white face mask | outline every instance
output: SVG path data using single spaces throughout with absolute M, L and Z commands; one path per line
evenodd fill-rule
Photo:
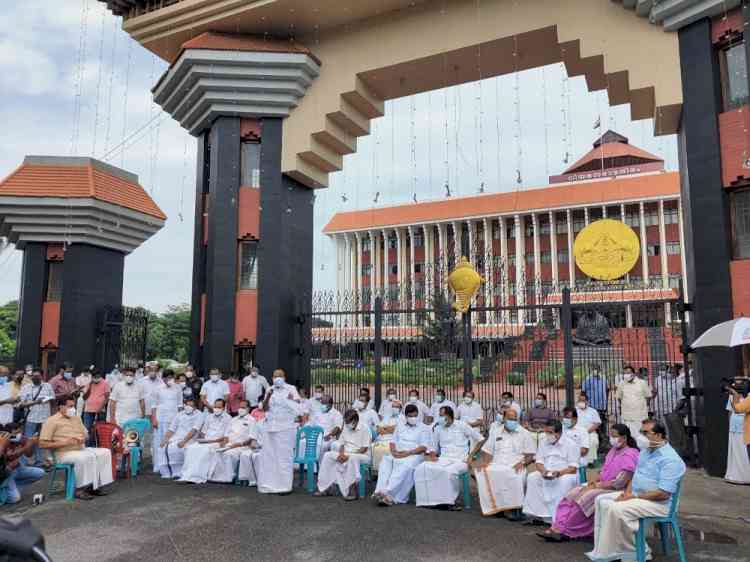
M 394 394 L 388 394 L 387 399 L 390 401 L 392 401 L 396 400 L 396 395 Z
M 620 448 L 622 445 L 619 438 L 613 437 L 611 435 L 610 440 L 610 444 L 612 448 Z
M 134 378 L 132 375 L 128 375 L 124 377 L 125 382 L 128 384 L 132 384 L 134 382 Z
M 585 410 L 587 407 L 587 402 L 583 401 L 578 401 L 580 402 L 577 402 L 576 406 L 578 409 Z
M 284 385 L 284 378 L 280 377 L 277 377 L 273 378 L 273 386 L 276 388 L 282 388 Z
M 180 388 L 183 389 L 186 387 L 186 382 L 182 381 L 177 383 Z
M 364 409 L 365 405 L 364 404 L 361 400 L 356 400 L 353 404 L 353 408 L 356 410 L 360 411 Z
M 438 403 L 442 403 L 443 402 L 445 398 L 443 395 L 437 394 L 435 397 L 435 401 Z
M 630 373 L 626 373 L 624 377 L 625 381 L 630 382 L 632 382 L 634 378 L 634 375 Z
M 346 428 L 351 431 L 355 430 L 356 424 L 354 423 L 346 423 Z
M 238 414 L 241 418 L 242 417 L 246 416 L 249 412 L 247 408 L 239 408 L 238 410 Z
M 169 388 L 170 387 L 174 386 L 174 381 L 170 379 L 166 380 L 166 384 Z
M 322 397 L 322 393 L 318 392 L 315 392 L 314 395 L 313 395 L 316 400 L 320 400 Z
M 216 417 L 220 416 L 223 414 L 224 410 L 220 408 L 214 408 L 213 412 Z
M 184 411 L 186 414 L 190 414 L 194 411 L 194 407 L 189 405 L 185 405 L 187 406 L 184 406 Z
M 417 396 L 410 396 L 409 398 L 409 402 L 412 403 L 416 403 L 418 399 Z
M 75 407 L 71 407 L 66 410 L 67 417 L 75 417 L 77 412 Z
M 250 375 L 252 378 L 256 378 L 258 375 L 258 373 L 253 371 L 253 372 L 250 373 Z
M 412 416 L 414 417 L 407 417 L 406 420 L 407 424 L 411 425 L 412 426 L 416 426 L 418 422 L 418 420 L 416 416 Z
M 473 399 L 474 398 L 466 396 L 468 397 L 464 397 L 464 402 L 467 404 L 471 404 L 473 401 Z
M 210 380 L 213 382 L 217 382 L 219 379 L 221 377 L 217 374 L 211 374 L 210 376 Z
M 401 413 L 401 409 L 400 407 L 398 408 L 392 408 L 392 417 L 398 417 Z
M 185 371 L 185 375 L 187 378 L 191 378 L 193 375 L 193 371 Z

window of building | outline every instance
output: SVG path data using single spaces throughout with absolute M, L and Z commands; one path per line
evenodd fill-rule
M 516 288 L 515 283 L 510 282 L 509 284 L 508 282 L 508 294 L 510 295 L 515 294 Z
M 659 223 L 658 212 L 654 210 L 649 210 L 645 212 L 645 226 L 657 226 Z
M 63 283 L 63 262 L 52 261 L 48 263 L 48 280 L 45 301 L 52 302 L 61 302 Z
M 668 283 L 670 288 L 677 289 L 678 289 L 680 285 L 681 277 L 679 274 L 670 274 L 668 278 Z
M 495 255 L 497 256 L 493 256 L 492 261 L 493 259 L 493 267 L 497 269 L 501 268 L 503 263 L 503 258 L 504 257 L 500 256 Z
M 388 299 L 394 301 L 399 299 L 399 285 L 397 284 L 390 284 L 389 287 L 388 295 Z
M 243 142 L 241 145 L 241 185 L 245 186 L 256 187 L 260 187 L 260 160 L 261 144 L 258 142 Z
M 551 252 L 541 252 L 540 257 L 540 262 L 543 263 L 551 263 Z
M 368 263 L 363 263 L 361 269 L 362 275 L 370 276 L 372 269 L 372 264 Z
M 638 286 L 641 285 L 643 280 L 641 276 L 631 275 L 630 276 L 630 284 L 634 286 Z
M 678 224 L 678 210 L 675 206 L 675 208 L 664 208 L 664 224 Z
M 393 237 L 388 238 L 388 247 L 391 249 L 397 249 L 397 237 L 395 236 L 391 236 Z
M 392 265 L 390 269 L 391 273 L 392 274 L 397 275 L 398 273 L 398 266 L 394 264 L 395 265 Z
M 653 287 L 657 287 L 662 285 L 662 279 L 663 279 L 661 275 L 654 275 L 649 277 L 649 286 Z
M 733 241 L 734 257 L 739 259 L 750 258 L 750 190 L 732 192 L 731 199 L 732 219 Z
M 600 209 L 590 209 L 589 214 L 589 221 L 590 223 L 595 221 L 598 220 L 602 219 L 602 210 Z
M 660 246 L 657 244 L 648 244 L 647 247 L 647 255 L 650 256 L 659 256 L 660 254 Z
M 576 232 L 580 232 L 585 226 L 585 220 L 582 216 L 581 218 L 574 218 L 573 221 L 573 231 Z
M 242 241 L 240 244 L 240 257 L 239 280 L 239 289 L 257 289 L 257 241 Z
M 567 223 L 565 219 L 561 219 L 559 217 L 556 223 L 556 233 L 559 234 L 566 234 L 567 232 Z
M 640 227 L 640 215 L 637 211 L 636 213 L 626 213 L 626 217 L 624 222 L 628 225 L 632 227 Z
M 524 232 L 526 237 L 530 237 L 533 236 L 533 223 L 526 223 Z
M 501 238 L 501 231 L 499 221 L 493 221 L 492 226 L 493 239 L 497 240 Z
M 415 300 L 424 300 L 425 290 L 424 284 L 416 284 L 415 287 Z
M 507 256 L 507 261 L 509 266 L 515 266 L 516 261 L 516 257 L 515 254 L 512 254 Z
M 679 255 L 680 253 L 680 243 L 678 242 L 667 242 L 666 246 L 667 254 L 668 255 Z
M 424 271 L 424 263 L 422 262 L 415 262 L 414 269 L 416 274 L 417 273 L 423 273 Z
M 508 239 L 514 239 L 515 237 L 515 225 L 511 224 L 509 224 L 511 225 L 506 227 L 506 234 Z
M 414 234 L 413 239 L 414 243 L 414 247 L 418 248 L 420 247 L 424 247 L 424 234 L 421 232 Z
M 534 261 L 534 255 L 531 253 L 527 254 L 526 253 L 525 259 L 526 263 L 530 265 L 533 265 Z
M 566 250 L 558 250 L 558 261 L 564 263 L 568 263 L 569 259 L 568 249 L 564 249 Z
M 721 82 L 723 97 L 723 111 L 730 111 L 750 103 L 750 93 L 748 87 L 748 81 L 745 44 L 741 35 L 736 35 L 720 49 Z
M 539 227 L 540 225 L 540 234 L 543 235 L 549 235 L 551 230 L 551 226 L 549 222 L 545 221 L 546 222 L 540 222 Z

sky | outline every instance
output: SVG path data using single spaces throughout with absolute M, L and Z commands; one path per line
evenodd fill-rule
M 152 101 L 150 89 L 168 66 L 121 31 L 121 21 L 95 0 L 37 0 L 4 3 L 0 28 L 0 120 L 4 125 L 0 138 L 0 178 L 9 175 L 28 154 L 93 156 L 137 174 L 141 184 L 169 217 L 163 229 L 125 259 L 124 304 L 163 312 L 169 305 L 190 302 L 196 141 Z M 386 102 L 385 116 L 372 122 L 371 135 L 358 139 L 357 153 L 345 157 L 343 170 L 330 175 L 329 187 L 315 193 L 314 288 L 335 289 L 335 246 L 321 230 L 336 212 L 400 203 L 444 198 L 447 184 L 453 197 L 476 194 L 483 185 L 485 192 L 525 190 L 547 185 L 547 176 L 557 174 L 589 150 L 594 140 L 609 128 L 629 137 L 631 143 L 663 158 L 669 171 L 678 169 L 675 136 L 654 137 L 652 120 L 630 121 L 630 105 L 609 107 L 606 92 L 588 92 L 583 77 L 567 78 L 563 65 L 550 66 Z M 0 304 L 19 297 L 22 253 L 10 247 L 0 254 Z

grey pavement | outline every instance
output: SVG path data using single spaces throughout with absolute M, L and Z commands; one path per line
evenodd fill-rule
M 587 560 L 583 554 L 593 546 L 589 543 L 546 544 L 534 535 L 538 529 L 499 519 L 482 517 L 477 507 L 465 512 L 449 512 L 418 508 L 413 505 L 384 508 L 375 506 L 369 499 L 346 503 L 339 497 L 314 499 L 299 488 L 287 496 L 260 495 L 252 488 L 213 484 L 200 486 L 172 483 L 148 473 L 133 480 L 119 480 L 110 489 L 112 494 L 87 502 L 66 502 L 58 492 L 39 507 L 31 507 L 28 493 L 22 506 L 1 509 L 0 513 L 26 515 L 45 535 L 49 553 L 56 562 L 119 561 L 147 560 L 152 561 L 334 561 L 345 560 L 386 562 L 390 560 L 461 561 L 567 562 Z M 689 475 L 681 508 L 689 561 L 734 562 L 750 560 L 750 518 L 750 495 L 750 487 L 732 486 L 694 470 Z M 676 561 L 677 556 L 663 557 L 657 547 L 655 560 Z M 38 492 L 46 487 L 46 479 L 34 487 Z

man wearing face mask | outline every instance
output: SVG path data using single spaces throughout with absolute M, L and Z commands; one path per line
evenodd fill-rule
M 542 392 L 538 392 L 532 406 L 524 415 L 524 427 L 529 430 L 536 446 L 538 447 L 540 439 L 544 437 L 544 429 L 550 422 L 558 417 L 556 412 L 549 407 L 546 394 Z
M 404 503 L 408 501 L 411 490 L 414 485 L 414 469 L 423 462 L 423 456 L 431 443 L 431 438 L 429 428 L 420 422 L 418 407 L 412 402 L 405 407 L 405 423 L 398 425 L 393 439 L 390 444 L 390 453 L 383 457 L 379 469 L 376 489 L 372 497 L 385 506 L 391 506 L 397 503 Z
M 630 366 L 626 366 L 623 381 L 617 386 L 616 395 L 620 405 L 621 417 L 621 421 L 630 428 L 631 434 L 636 435 L 640 432 L 641 422 L 648 417 L 648 401 L 651 397 L 652 393 L 647 381 L 641 379 L 636 377 L 634 369 Z
M 430 409 L 422 400 L 421 402 L 419 392 L 416 388 L 409 391 L 408 404 L 412 404 L 416 406 L 418 410 L 418 419 L 420 423 L 424 423 L 424 418 L 430 415 Z
M 357 500 L 357 484 L 361 478 L 360 469 L 361 463 L 370 461 L 371 434 L 368 428 L 360 422 L 358 412 L 351 410 L 347 410 L 344 416 L 344 427 L 338 440 L 332 445 L 331 450 L 324 455 L 321 461 L 318 477 L 318 490 L 313 494 L 317 496 L 330 495 L 330 489 L 334 483 L 338 485 L 340 492 L 346 501 Z
M 517 414 L 514 409 L 508 409 L 503 424 L 492 424 L 488 437 L 481 449 L 479 459 L 472 463 L 475 473 L 480 501 L 483 515 L 494 515 L 503 516 L 512 521 L 522 520 L 521 509 L 524 499 L 524 489 L 527 477 L 527 468 L 533 461 L 536 448 L 531 433 L 519 424 Z
M 14 404 L 17 400 L 13 395 L 11 384 L 8 379 L 9 370 L 4 366 L 0 365 L 0 425 L 4 425 L 13 422 Z
M 80 418 L 76 415 L 75 398 L 69 397 L 63 401 L 58 413 L 52 416 L 43 424 L 39 438 L 39 448 L 54 450 L 56 457 L 56 461 L 60 463 L 70 463 L 74 465 L 76 488 L 76 495 L 78 499 L 90 500 L 94 496 L 107 495 L 100 489 L 113 482 L 111 458 L 111 450 L 103 448 L 88 448 L 84 446 L 88 434 Z
M 214 403 L 221 398 L 225 403 L 228 401 L 230 392 L 229 387 L 226 381 L 222 380 L 220 371 L 214 368 L 209 371 L 209 380 L 203 383 L 200 391 L 200 395 L 204 408 L 211 412 Z
M 416 505 L 421 507 L 446 506 L 454 509 L 460 490 L 459 474 L 468 471 L 467 459 L 470 449 L 470 442 L 479 442 L 484 438 L 477 430 L 462 422 L 454 420 L 454 410 L 449 406 L 443 406 L 438 412 L 438 420 L 432 432 L 432 442 L 425 455 L 424 462 L 416 467 L 414 474 L 416 497 Z
M 429 411 L 429 419 L 425 419 L 425 423 L 432 424 L 436 423 L 439 418 L 439 412 L 442 407 L 449 406 L 456 413 L 456 405 L 450 400 L 446 399 L 446 394 L 444 389 L 441 388 L 436 390 L 434 398 Z
M 59 373 L 50 379 L 49 382 L 55 394 L 55 400 L 58 404 L 69 397 L 77 397 L 78 386 L 76 384 L 73 374 L 73 364 L 65 362 Z
M 189 397 L 194 399 L 197 407 L 199 408 L 202 406 L 200 394 L 201 389 L 204 382 L 202 378 L 197 374 L 191 365 L 187 365 L 184 373 L 186 381 L 186 384 L 183 390 L 187 389 L 190 393 L 183 392 L 183 399 L 185 400 Z
M 318 458 L 321 459 L 323 454 L 329 450 L 333 442 L 339 435 L 342 430 L 344 423 L 343 416 L 338 410 L 333 407 L 333 400 L 331 396 L 327 395 L 322 395 L 320 399 L 320 408 L 316 411 L 311 409 L 311 414 L 307 425 L 320 426 L 323 430 L 323 434 L 318 443 Z
M 590 434 L 579 422 L 576 408 L 567 407 L 563 409 L 563 417 L 562 421 L 563 429 L 563 435 L 575 443 L 579 447 L 580 453 L 580 466 L 586 466 L 586 459 L 590 446 Z
M 136 384 L 139 384 L 143 388 L 145 411 L 149 416 L 153 409 L 157 391 L 164 385 L 158 371 L 158 364 L 149 364 L 146 368 L 145 376 L 139 381 L 136 376 Z
M 163 448 L 160 446 L 171 423 L 176 418 L 183 403 L 183 395 L 182 388 L 175 383 L 174 371 L 167 369 L 162 374 L 163 383 L 155 392 L 152 407 L 149 413 L 153 431 L 152 446 L 152 463 L 154 472 L 161 472 L 161 468 L 166 462 Z
M 596 498 L 595 519 L 595 545 L 593 550 L 586 555 L 595 562 L 619 559 L 628 560 L 636 560 L 635 535 L 639 526 L 639 519 L 645 517 L 664 517 L 668 515 L 671 504 L 671 499 L 686 471 L 685 463 L 667 441 L 665 425 L 655 421 L 644 422 L 645 437 L 649 440 L 649 447 L 640 453 L 635 472 L 625 491 L 602 495 Z M 650 548 L 646 544 L 646 559 L 651 559 Z
M 578 484 L 578 469 L 580 461 L 580 449 L 578 445 L 562 434 L 562 425 L 560 421 L 555 420 L 545 427 L 545 438 L 538 448 L 535 461 L 537 471 L 529 475 L 527 481 L 527 488 L 523 506 L 523 513 L 527 516 L 533 518 L 532 524 L 539 520 L 549 523 L 554 515 L 558 504 L 569 491 Z
M 203 414 L 195 408 L 196 403 L 193 398 L 189 398 L 184 401 L 183 410 L 173 419 L 160 443 L 160 454 L 164 458 L 157 456 L 159 464 L 159 470 L 162 478 L 181 478 L 185 456 L 185 448 L 197 438 L 203 425 Z
M 313 418 L 316 414 L 320 412 L 322 408 L 322 404 L 321 400 L 324 395 L 324 387 L 321 385 L 316 385 L 313 390 L 312 396 L 310 400 L 310 417 Z
M 269 384 L 265 377 L 261 376 L 258 369 L 250 366 L 248 374 L 242 381 L 245 399 L 249 400 L 251 410 L 259 405 L 262 397 L 269 388 Z
M 371 430 L 375 429 L 380 420 L 378 415 L 374 409 L 366 408 L 369 401 L 369 395 L 362 393 L 357 401 L 356 399 L 351 408 L 358 412 L 359 418 L 359 423 L 361 423 Z
M 27 412 L 24 427 L 23 434 L 27 439 L 38 433 L 42 425 L 51 416 L 51 405 L 53 404 L 55 396 L 52 386 L 42 380 L 42 373 L 40 369 L 33 369 L 31 376 L 31 384 L 25 385 L 21 390 L 19 407 L 25 408 Z M 35 452 L 34 460 L 36 465 L 43 465 L 43 453 L 38 447 Z
M 145 404 L 145 395 L 143 387 L 135 382 L 135 378 L 133 370 L 126 367 L 123 371 L 123 380 L 115 385 L 110 395 L 110 423 L 115 423 L 122 427 L 124 423 L 130 420 L 144 417 L 146 413 Z
M 94 425 L 96 421 L 104 421 L 106 414 L 106 407 L 110 391 L 109 387 L 102 374 L 98 369 L 94 369 L 91 380 L 82 387 L 82 397 L 84 401 L 83 408 L 83 422 L 89 434 L 87 445 L 92 447 L 95 443 Z
M 180 481 L 201 484 L 207 482 L 210 472 L 213 470 L 215 455 L 220 446 L 226 444 L 232 418 L 226 411 L 226 403 L 222 398 L 215 400 L 211 412 L 204 415 L 204 421 L 201 431 L 202 436 L 197 443 L 190 444 L 185 450 L 184 464 Z
M 456 418 L 474 429 L 480 429 L 483 424 L 483 411 L 480 403 L 475 400 L 474 392 L 470 391 L 466 391 L 464 394 L 462 403 L 458 405 Z
M 237 414 L 231 421 L 225 438 L 221 443 L 221 448 L 213 452 L 213 468 L 209 475 L 209 481 L 214 482 L 230 483 L 234 481 L 235 477 L 238 473 L 238 468 L 241 454 L 250 447 L 257 446 L 259 437 L 257 423 L 255 419 L 251 416 L 249 402 L 243 399 L 239 403 Z
M 508 391 L 502 393 L 502 405 L 508 408 L 514 409 L 518 415 L 519 420 L 522 416 L 522 409 L 519 403 L 515 401 L 514 397 L 512 393 Z
M 588 432 L 589 440 L 589 446 L 587 455 L 585 461 L 587 466 L 597 461 L 599 448 L 600 444 L 599 439 L 599 431 L 602 422 L 598 411 L 589 405 L 588 395 L 581 390 L 576 406 L 576 410 L 578 418 L 578 425 Z
M 377 437 L 372 449 L 372 471 L 377 474 L 382 459 L 390 450 L 390 444 L 394 437 L 394 434 L 399 423 L 405 423 L 402 416 L 402 403 L 395 398 L 395 393 L 387 413 L 389 417 L 385 417 L 376 426 Z
M 276 369 L 273 374 L 273 387 L 266 392 L 262 407 L 266 413 L 264 427 L 262 448 L 255 464 L 258 492 L 263 493 L 288 493 L 292 492 L 293 476 L 293 463 L 297 426 L 297 420 L 301 414 L 300 397 L 295 387 L 286 382 L 286 373 L 281 369 Z
M 359 394 L 359 399 L 363 401 L 365 405 L 366 409 L 375 411 L 374 401 L 371 397 L 370 393 L 370 389 L 367 387 L 361 387 Z
M 0 459 L 5 458 L 5 469 L 9 472 L 4 484 L 6 491 L 6 503 L 15 504 L 21 501 L 21 490 L 46 475 L 43 469 L 26 465 L 21 461 L 24 456 L 31 457 L 37 444 L 37 438 L 27 439 L 21 435 L 21 426 L 15 422 L 0 427 Z
M 395 388 L 388 388 L 386 392 L 386 397 L 382 401 L 378 413 L 382 420 L 386 420 L 390 418 L 391 414 L 390 410 L 393 402 L 397 400 L 397 394 Z

